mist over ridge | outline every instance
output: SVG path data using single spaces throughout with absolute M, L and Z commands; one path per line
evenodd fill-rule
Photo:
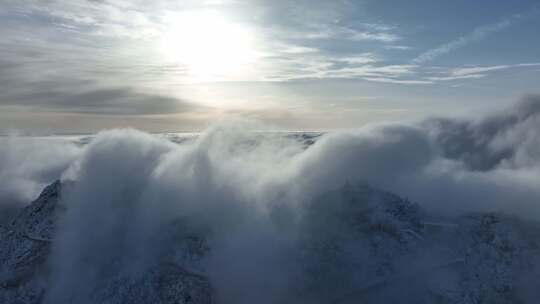
M 243 121 L 227 121 L 214 125 L 195 139 L 179 144 L 134 129 L 119 129 L 100 132 L 86 146 L 65 142 L 51 144 L 45 141 L 14 137 L 0 138 L 0 201 L 2 210 L 26 203 L 46 184 L 60 178 L 63 184 L 60 203 L 65 210 L 60 216 L 50 258 L 51 276 L 44 303 L 90 303 L 94 285 L 108 271 L 116 271 L 137 278 L 161 258 L 179 259 L 175 240 L 195 235 L 203 237 L 211 250 L 202 260 L 192 264 L 193 270 L 208 274 L 220 303 L 300 303 L 291 292 L 291 286 L 308 291 L 315 283 L 304 281 L 303 270 L 294 262 L 305 241 L 307 229 L 316 229 L 321 223 L 310 215 L 310 206 L 322 196 L 340 207 L 342 198 L 332 192 L 347 185 L 368 185 L 408 198 L 434 217 L 452 217 L 466 214 L 496 212 L 536 221 L 540 219 L 540 189 L 537 185 L 540 177 L 540 97 L 530 97 L 511 110 L 475 121 L 434 119 L 415 124 L 375 124 L 356 130 L 326 133 L 307 145 L 296 137 L 249 132 L 259 124 Z
M 516 188 L 511 195 L 527 199 L 535 197 L 533 184 L 537 179 L 539 147 L 537 132 L 539 121 L 540 97 L 529 96 L 508 110 L 474 120 L 439 118 L 430 118 L 414 124 L 394 124 L 388 123 L 372 124 L 359 129 L 304 136 L 300 134 L 250 132 L 251 129 L 264 130 L 264 125 L 251 121 L 226 121 L 216 124 L 201 134 L 182 138 L 177 135 L 157 138 L 135 130 L 123 129 L 100 132 L 96 135 L 75 140 L 50 140 L 46 137 L 36 138 L 12 135 L 0 138 L 0 178 L 2 182 L 0 205 L 25 204 L 47 184 L 74 171 L 96 149 L 103 149 L 115 144 L 103 161 L 110 161 L 112 169 L 117 160 L 131 151 L 123 151 L 125 144 L 140 146 L 162 147 L 151 170 L 161 170 L 162 164 L 178 155 L 190 155 L 189 166 L 194 167 L 205 165 L 212 173 L 204 173 L 215 182 L 228 170 L 236 173 L 229 178 L 253 181 L 258 192 L 267 186 L 262 184 L 287 184 L 289 188 L 304 188 L 287 192 L 305 193 L 324 184 L 326 189 L 348 182 L 364 182 L 408 196 L 424 204 L 437 204 L 457 211 L 472 202 L 479 203 L 476 197 L 495 198 L 500 195 L 490 195 L 483 188 L 495 183 L 500 187 Z M 434 194 L 428 189 L 446 189 L 467 189 L 468 202 L 438 203 L 445 195 L 431 201 Z M 498 198 L 485 208 L 501 208 L 505 211 L 519 213 L 517 206 L 506 209 Z M 301 175 L 301 180 L 290 181 Z M 180 144 L 171 144 L 167 138 Z M 530 210 L 523 213 L 530 215 Z

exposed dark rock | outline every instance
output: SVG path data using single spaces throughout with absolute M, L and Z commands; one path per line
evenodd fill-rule
M 540 230 L 538 225 L 500 214 L 478 214 L 442 219 L 429 217 L 418 205 L 390 193 L 364 186 L 346 186 L 320 196 L 307 205 L 301 220 L 298 246 L 292 249 L 291 260 L 301 267 L 302 279 L 291 288 L 292 303 L 536 303 L 539 293 L 536 285 L 540 277 L 538 266 L 540 251 Z M 211 280 L 198 265 L 211 250 L 203 237 L 181 233 L 168 241 L 175 244 L 157 260 L 151 263 L 140 274 L 118 271 L 123 266 L 111 265 L 110 271 L 92 287 L 92 294 L 84 299 L 84 303 L 156 303 L 209 304 L 217 302 Z M 46 188 L 38 198 L 18 214 L 12 222 L 0 228 L 0 303 L 42 303 L 47 296 L 51 272 L 49 257 L 55 242 L 55 225 L 63 210 L 60 198 L 62 184 L 56 182 Z M 176 231 L 187 231 L 176 227 L 164 227 Z M 180 220 L 170 225 L 183 225 Z

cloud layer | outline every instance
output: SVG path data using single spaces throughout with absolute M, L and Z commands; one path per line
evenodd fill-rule
M 178 145 L 136 130 L 115 130 L 102 132 L 89 144 L 81 148 L 70 144 L 54 145 L 31 142 L 16 138 L 5 139 L 0 175 L 3 205 L 33 197 L 40 186 L 62 174 L 65 185 L 62 200 L 66 210 L 61 221 L 52 257 L 53 268 L 52 287 L 47 295 L 47 303 L 61 303 L 76 295 L 79 303 L 83 303 L 97 278 L 107 269 L 129 269 L 135 276 L 172 248 L 171 237 L 179 233 L 204 235 L 213 250 L 200 267 L 210 276 L 220 300 L 225 303 L 275 303 L 290 299 L 290 286 L 297 286 L 299 271 L 291 262 L 291 249 L 297 244 L 300 222 L 307 203 L 322 194 L 346 184 L 366 183 L 408 197 L 433 214 L 445 216 L 474 212 L 501 212 L 540 221 L 540 191 L 537 186 L 540 177 L 539 98 L 531 96 L 514 109 L 475 121 L 436 119 L 412 125 L 388 124 L 371 125 L 355 131 L 328 133 L 307 148 L 297 140 L 277 134 L 248 132 L 262 126 L 245 122 L 225 122 L 214 126 L 192 141 Z
M 142 92 L 138 92 L 130 88 L 120 87 L 119 88 L 93 89 L 79 92 L 54 90 L 33 90 L 5 97 L 0 104 L 16 107 L 29 107 L 35 110 L 43 112 L 62 112 L 86 114 L 123 115 L 140 115 L 173 114 L 192 111 L 204 108 L 188 102 L 183 101 L 177 98 L 150 94 Z

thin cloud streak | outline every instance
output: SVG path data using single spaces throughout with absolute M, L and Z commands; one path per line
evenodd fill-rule
M 466 79 L 470 79 L 483 78 L 489 75 L 488 73 L 516 68 L 526 68 L 540 66 L 540 63 L 522 63 L 520 64 L 513 64 L 489 66 L 473 66 L 453 68 L 447 71 L 445 71 L 443 75 L 427 77 L 428 80 L 435 81 L 446 81 Z
M 427 51 L 421 54 L 412 60 L 413 63 L 420 64 L 429 62 L 441 56 L 463 47 L 469 44 L 483 39 L 487 36 L 502 30 L 510 26 L 523 17 L 523 14 L 515 14 L 497 23 L 482 26 L 478 27 L 471 32 L 452 41 L 435 48 Z

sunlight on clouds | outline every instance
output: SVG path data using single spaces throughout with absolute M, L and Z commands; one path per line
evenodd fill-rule
M 255 46 L 255 35 L 252 30 L 244 26 L 230 22 L 220 13 L 213 11 L 205 11 L 201 12 L 186 12 L 171 14 L 165 19 L 169 26 L 162 36 L 159 44 L 160 50 L 167 60 L 186 66 L 191 81 L 196 82 L 218 81 L 236 78 L 242 78 L 249 70 L 249 65 L 255 63 L 259 56 Z

